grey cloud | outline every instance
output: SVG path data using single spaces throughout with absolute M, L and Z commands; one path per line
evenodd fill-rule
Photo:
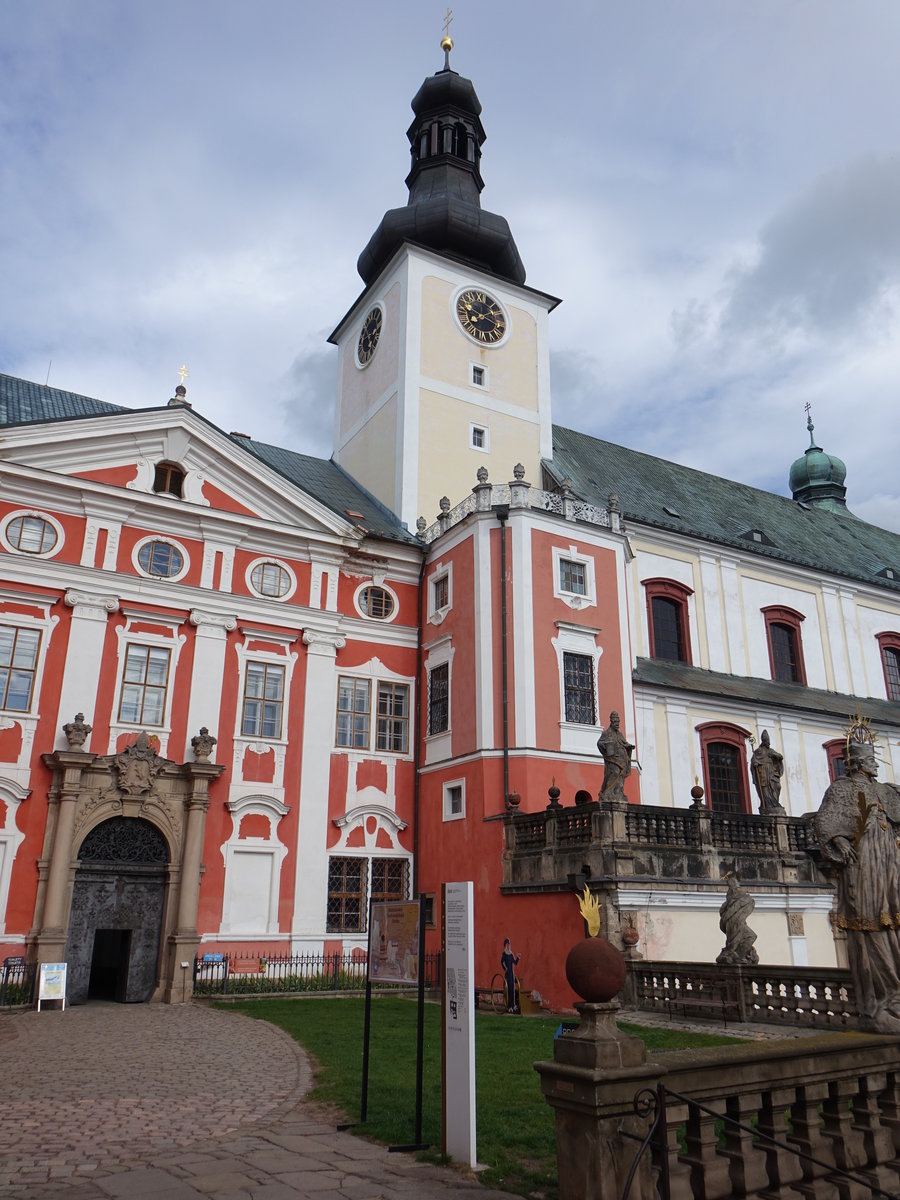
M 337 356 L 334 350 L 330 348 L 299 355 L 294 361 L 284 382 L 284 394 L 279 406 L 283 419 L 289 447 L 310 454 L 328 458 L 332 449 Z
M 887 160 L 867 158 L 820 177 L 806 193 L 782 209 L 761 231 L 759 260 L 751 267 L 737 271 L 726 286 L 727 299 L 722 316 L 722 330 L 732 334 L 804 333 L 827 336 L 856 331 L 878 313 L 888 289 L 900 281 L 900 157 Z

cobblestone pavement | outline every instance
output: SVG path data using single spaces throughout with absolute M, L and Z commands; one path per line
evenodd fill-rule
M 0 1059 L 5 1095 L 0 1110 L 0 1196 L 14 1200 L 319 1200 L 509 1200 L 509 1194 L 488 1190 L 454 1170 L 421 1164 L 335 1129 L 318 1108 L 303 1100 L 313 1081 L 308 1056 L 288 1035 L 268 1024 L 235 1014 L 191 1006 L 91 1004 L 65 1010 L 0 1015 Z

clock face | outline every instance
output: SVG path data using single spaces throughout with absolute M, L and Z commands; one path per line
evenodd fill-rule
M 487 293 L 473 288 L 461 293 L 456 302 L 456 311 L 458 319 L 464 330 L 475 340 L 481 343 L 492 344 L 500 342 L 505 335 L 507 326 L 506 318 L 498 302 Z
M 383 318 L 381 309 L 376 305 L 367 315 L 363 323 L 358 342 L 357 353 L 358 360 L 361 365 L 366 365 L 372 358 L 377 347 L 382 328 Z

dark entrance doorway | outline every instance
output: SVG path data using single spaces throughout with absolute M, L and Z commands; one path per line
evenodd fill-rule
M 78 853 L 79 863 L 74 886 L 67 948 L 69 1001 L 76 1004 L 93 998 L 133 1003 L 150 999 L 157 984 L 160 940 L 165 904 L 169 855 L 165 839 L 156 827 L 141 818 L 116 817 L 99 825 L 87 835 Z

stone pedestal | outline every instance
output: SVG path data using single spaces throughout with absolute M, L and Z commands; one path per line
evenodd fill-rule
M 575 1005 L 582 1019 L 578 1029 L 560 1036 L 554 1044 L 554 1061 L 535 1063 L 544 1097 L 555 1110 L 559 1190 L 560 1200 L 619 1200 L 646 1129 L 646 1121 L 622 1113 L 632 1111 L 633 1096 L 642 1087 L 653 1087 L 665 1070 L 647 1061 L 643 1042 L 618 1030 L 614 1019 L 621 1008 L 617 1002 Z M 655 1195 L 649 1150 L 642 1158 L 631 1187 L 630 1200 L 648 1200 Z

